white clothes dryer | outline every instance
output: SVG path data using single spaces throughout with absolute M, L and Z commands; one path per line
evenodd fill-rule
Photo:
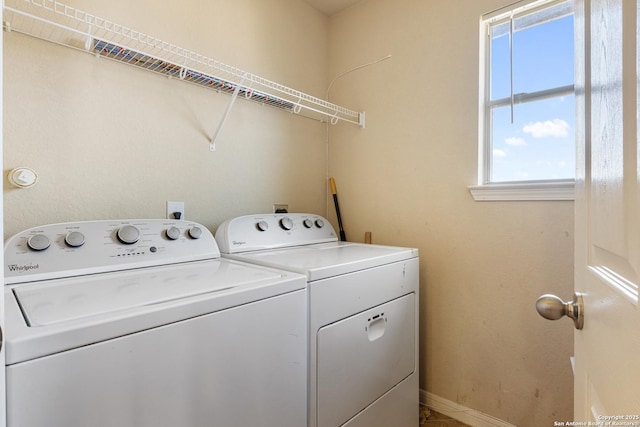
M 417 249 L 343 242 L 339 241 L 329 221 L 319 215 L 297 214 L 271 214 L 242 216 L 225 222 L 216 230 L 216 239 L 224 257 L 304 274 L 307 278 L 309 313 L 309 427 L 414 427 L 418 424 L 419 400 L 418 369 L 418 314 L 419 262 Z
M 306 285 L 302 275 L 221 258 L 213 235 L 202 225 L 185 221 L 149 220 L 75 222 L 49 225 L 28 229 L 7 240 L 5 247 L 5 334 L 7 398 L 7 426 L 88 427 L 211 427 L 281 426 L 298 427 L 306 425 L 307 378 Z

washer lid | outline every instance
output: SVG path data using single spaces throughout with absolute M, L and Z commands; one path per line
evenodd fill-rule
M 269 283 L 284 276 L 275 270 L 259 269 L 237 263 L 210 260 L 162 267 L 148 268 L 125 272 L 117 272 L 54 280 L 14 287 L 13 291 L 23 313 L 28 326 L 34 327 L 51 325 L 98 315 L 121 312 L 133 308 L 149 306 L 200 295 L 211 297 L 218 295 L 222 297 L 226 291 Z
M 305 276 L 291 272 L 280 271 L 227 259 L 217 259 L 99 274 L 34 283 L 5 286 L 5 345 L 7 365 L 41 357 L 178 322 L 185 321 L 227 309 L 236 310 L 243 306 L 294 292 L 304 292 L 306 285 Z
M 283 269 L 307 275 L 308 282 L 349 273 L 417 257 L 418 249 L 345 242 L 334 242 L 287 248 L 244 253 L 231 255 L 230 257 L 236 259 L 271 267 Z

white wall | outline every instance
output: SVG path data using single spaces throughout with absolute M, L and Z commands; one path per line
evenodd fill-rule
M 186 202 L 186 216 L 213 229 L 222 221 L 235 215 L 272 211 L 272 203 L 288 203 L 292 210 L 326 214 L 326 127 L 322 123 L 238 99 L 217 143 L 217 151 L 209 152 L 209 142 L 231 97 L 89 55 L 12 32 L 4 35 L 4 104 L 5 238 L 25 228 L 52 222 L 114 218 L 164 217 L 167 199 Z M 146 0 L 131 2 L 124 0 L 105 1 L 71 0 L 68 4 L 315 96 L 323 96 L 327 82 L 328 18 L 302 2 L 286 0 L 186 1 L 169 3 Z M 37 186 L 21 190 L 8 186 L 5 173 L 17 166 L 29 166 L 40 174 Z
M 573 290 L 573 202 L 474 202 L 467 189 L 477 178 L 479 16 L 512 0 L 365 0 L 330 19 L 330 79 L 348 69 L 391 54 L 391 59 L 341 77 L 332 88 L 330 100 L 367 113 L 367 128 L 330 127 L 329 173 L 336 179 L 347 237 L 362 242 L 365 231 L 372 231 L 373 243 L 417 246 L 421 252 L 421 388 L 440 397 L 522 427 L 552 425 L 554 420 L 572 420 L 572 377 L 569 358 L 572 353 L 572 325 L 567 319 L 553 323 L 540 318 L 535 310 L 535 299 L 548 291 L 568 298 Z

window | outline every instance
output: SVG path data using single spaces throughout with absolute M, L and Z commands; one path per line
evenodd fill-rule
M 520 199 L 572 199 L 575 168 L 575 135 L 573 2 L 569 0 L 528 0 L 483 16 L 481 27 L 484 43 L 481 59 L 481 84 L 484 90 L 481 94 L 479 185 L 470 188 L 476 199 L 493 199 L 485 195 L 476 197 L 475 191 L 491 187 L 509 191 L 507 199 L 513 199 L 514 192 L 534 190 L 529 196 L 522 194 Z M 545 191 L 551 191 L 551 195 L 545 197 Z

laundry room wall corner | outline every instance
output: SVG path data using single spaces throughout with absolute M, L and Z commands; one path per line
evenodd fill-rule
M 367 123 L 364 129 L 329 127 L 329 171 L 339 185 L 341 214 L 347 237 L 361 242 L 367 230 L 376 244 L 416 247 L 420 250 L 420 388 L 433 396 L 519 427 L 553 425 L 554 420 L 573 419 L 573 378 L 569 359 L 573 351 L 573 328 L 560 322 L 544 322 L 535 311 L 535 299 L 551 290 L 569 298 L 573 291 L 573 202 L 474 202 L 466 187 L 477 180 L 479 64 L 479 25 L 482 14 L 509 4 L 512 0 L 396 0 L 367 0 L 330 18 L 330 79 L 355 66 L 391 54 L 391 59 L 342 77 L 332 87 L 331 100 L 337 103 L 349 101 L 353 108 L 367 111 Z M 329 218 L 335 225 L 336 217 L 331 209 Z

